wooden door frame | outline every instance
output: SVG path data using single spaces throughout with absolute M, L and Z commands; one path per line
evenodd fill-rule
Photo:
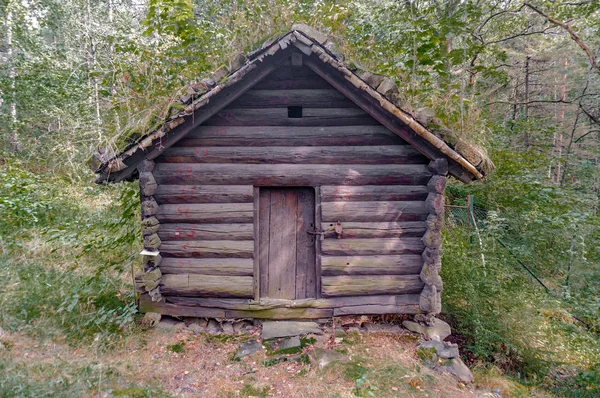
M 260 241 L 260 236 L 259 232 L 260 228 L 259 213 L 260 188 L 268 188 L 271 186 L 254 186 L 253 191 L 253 207 L 254 227 L 253 236 L 254 240 L 253 277 L 254 281 L 253 292 L 255 302 L 260 302 L 260 257 L 259 253 Z M 278 186 L 278 188 L 310 188 L 314 190 L 314 196 L 315 200 L 314 211 L 315 228 L 320 230 L 322 222 L 321 209 L 321 186 Z M 321 298 L 321 240 L 316 236 L 315 251 L 315 276 L 316 290 L 315 299 Z

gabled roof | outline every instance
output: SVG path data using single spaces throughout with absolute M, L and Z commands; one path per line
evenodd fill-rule
M 400 108 L 398 100 L 399 89 L 390 78 L 366 72 L 352 71 L 345 65 L 343 56 L 337 52 L 335 44 L 325 35 L 305 25 L 294 25 L 291 31 L 265 43 L 258 49 L 244 56 L 238 55 L 227 68 L 221 68 L 211 77 L 189 87 L 187 93 L 180 98 L 180 111 L 173 112 L 163 124 L 127 146 L 116 156 L 97 155 L 102 164 L 96 171 L 96 183 L 116 182 L 136 178 L 138 165 L 144 160 L 152 160 L 187 134 L 244 93 L 260 80 L 269 75 L 293 52 L 302 52 L 305 56 L 304 64 L 310 68 L 378 121 L 405 140 L 430 159 L 445 157 L 448 161 L 450 174 L 465 182 L 481 179 L 495 167 L 483 149 L 465 141 L 441 124 L 430 109 L 423 108 L 412 111 Z

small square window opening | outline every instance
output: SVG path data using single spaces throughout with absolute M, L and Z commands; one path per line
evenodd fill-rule
M 302 106 L 288 106 L 288 118 L 302 118 Z

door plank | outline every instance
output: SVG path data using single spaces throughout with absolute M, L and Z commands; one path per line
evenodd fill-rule
M 313 189 L 299 189 L 297 192 L 298 202 L 296 224 L 297 249 L 296 256 L 296 299 L 312 298 L 316 298 L 315 271 L 315 249 L 314 238 L 306 232 L 315 227 L 314 212 L 315 195 Z
M 275 298 L 293 299 L 295 295 L 296 251 L 296 232 L 297 196 L 293 190 L 287 189 L 273 189 L 271 192 L 271 223 L 269 245 L 269 282 L 268 297 Z
M 260 189 L 259 192 L 259 263 L 260 275 L 259 277 L 260 295 L 265 297 L 268 293 L 269 279 L 269 248 L 270 226 L 270 207 L 271 191 L 267 189 Z

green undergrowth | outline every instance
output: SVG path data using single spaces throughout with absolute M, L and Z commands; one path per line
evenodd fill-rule
M 67 341 L 72 345 L 85 344 L 98 339 L 107 347 L 118 341 L 123 334 L 132 332 L 137 311 L 134 300 L 131 279 L 131 270 L 139 265 L 134 258 L 138 248 L 137 204 L 132 201 L 138 195 L 136 190 L 128 184 L 117 187 L 91 186 L 46 172 L 34 171 L 15 161 L 0 165 L 0 247 L 0 277 L 5 284 L 0 294 L 0 327 L 13 332 L 25 332 L 36 338 L 49 338 Z

